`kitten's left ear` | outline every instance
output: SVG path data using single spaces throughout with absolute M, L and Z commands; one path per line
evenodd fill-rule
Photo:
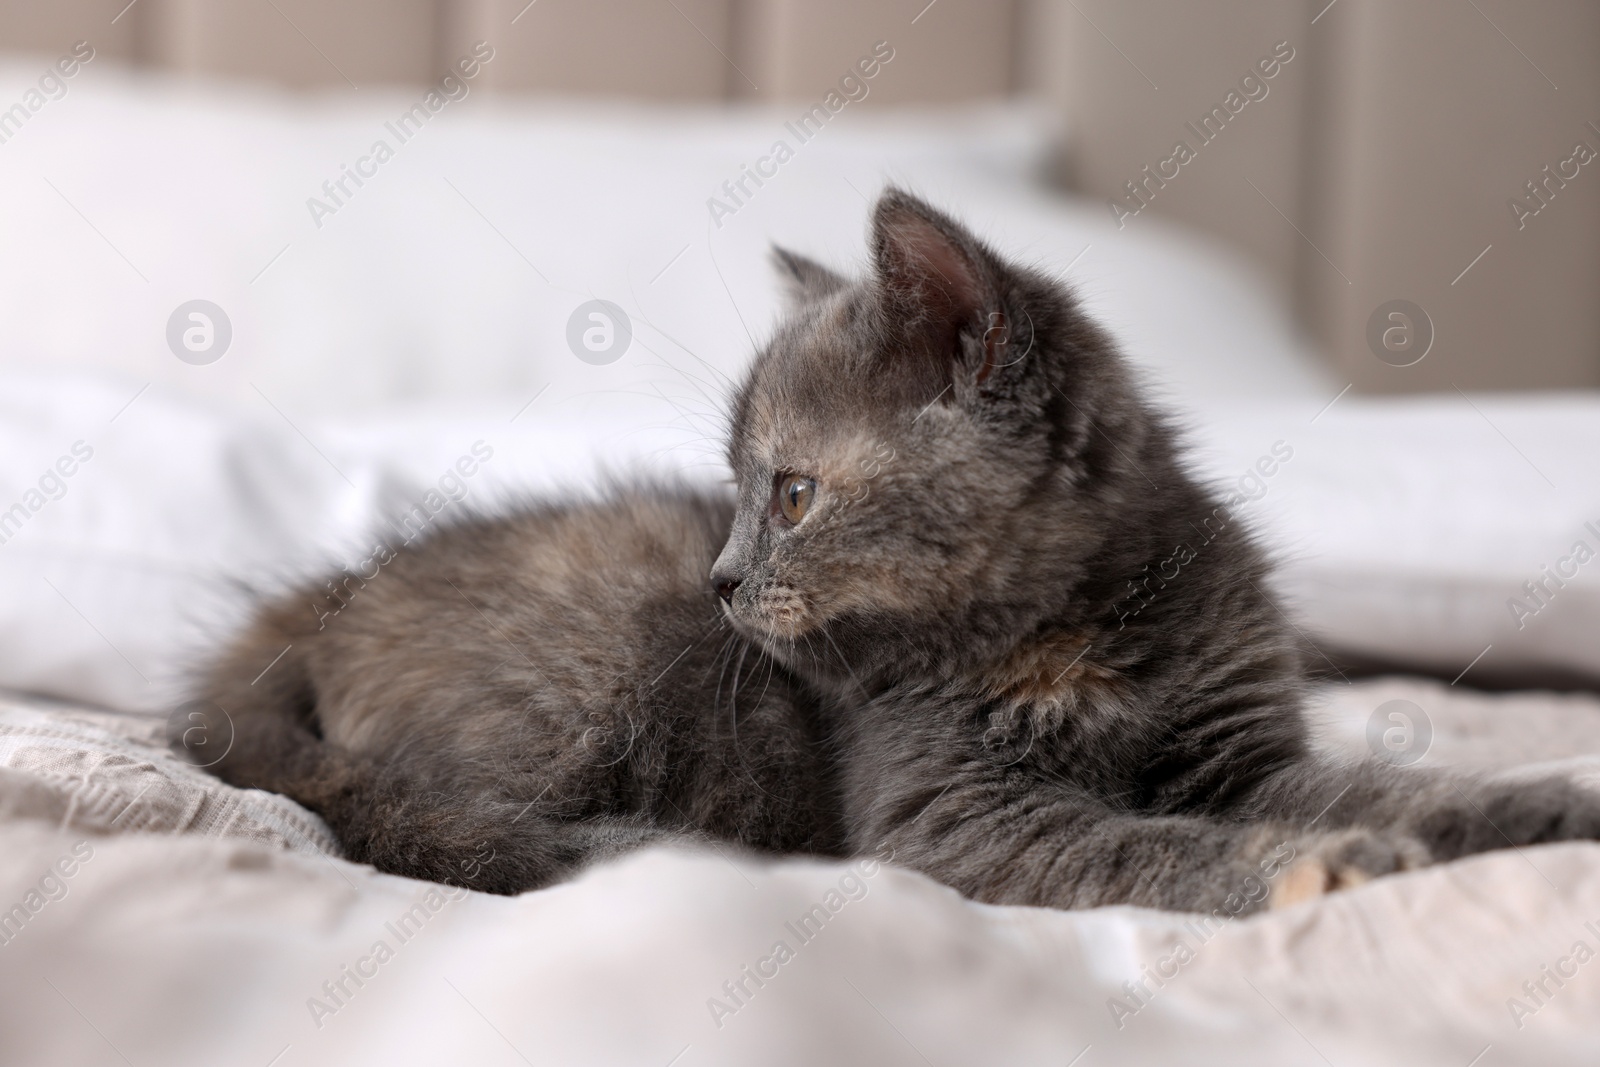
M 880 294 L 891 325 L 914 349 L 903 356 L 918 361 L 917 369 L 948 385 L 957 367 L 967 364 L 980 385 L 1003 360 L 1007 331 L 998 291 L 999 265 L 978 239 L 938 210 L 902 190 L 890 188 L 879 200 L 873 215 L 872 246 Z
M 784 284 L 789 310 L 798 310 L 846 287 L 848 283 L 846 279 L 813 260 L 775 245 L 771 249 L 772 260 Z

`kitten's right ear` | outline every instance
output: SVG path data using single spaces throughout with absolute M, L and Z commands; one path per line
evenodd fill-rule
M 784 285 L 789 310 L 799 310 L 846 287 L 848 283 L 846 279 L 813 260 L 774 245 L 772 249 L 772 259 Z

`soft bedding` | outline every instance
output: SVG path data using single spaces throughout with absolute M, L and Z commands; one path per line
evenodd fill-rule
M 648 470 L 708 481 L 723 473 L 716 420 L 706 399 L 648 403 L 617 395 L 558 403 L 532 389 L 473 404 L 416 406 L 396 413 L 287 421 L 270 407 L 197 400 L 131 379 L 0 371 L 0 488 L 0 516 L 65 459 L 74 465 L 20 520 L 0 520 L 0 686 L 121 708 L 157 709 L 175 706 L 183 673 L 241 618 L 252 589 L 268 591 L 315 568 L 360 567 L 379 539 L 402 540 L 419 530 L 416 507 L 429 500 L 428 523 L 441 522 L 530 493 L 580 490 L 605 474 Z M 1189 423 L 1198 464 L 1264 537 L 1281 564 L 1280 581 L 1304 633 L 1335 664 L 1352 654 L 1470 682 L 1600 679 L 1600 561 L 1578 564 L 1574 544 L 1600 555 L 1600 486 L 1588 468 L 1600 448 L 1600 398 L 1481 397 L 1471 406 L 1440 399 L 1361 401 L 1347 396 L 1322 413 L 1323 398 L 1220 408 Z M 1558 587 L 1547 573 L 1560 564 L 1570 572 Z M 1546 583 L 1539 601 L 1525 591 L 1528 582 Z M 465 456 L 473 475 L 454 473 Z M 1521 455 L 1495 428 L 1519 441 Z
M 0 734 L 0 1064 L 508 1063 L 1437 1064 L 1591 1064 L 1600 1050 L 1600 844 L 1485 854 L 1244 921 L 1111 908 L 1075 913 L 977 906 L 914 874 L 878 867 L 653 850 L 515 900 L 433 889 L 346 863 L 320 820 L 284 798 L 225 787 L 159 745 L 185 671 L 238 624 L 252 594 L 329 563 L 360 564 L 378 538 L 645 463 L 675 476 L 717 478 L 720 396 L 777 310 L 765 250 L 774 238 L 844 264 L 857 258 L 867 195 L 892 178 L 952 205 L 1009 252 L 1069 277 L 1180 418 L 1203 466 L 1283 558 L 1282 585 L 1313 648 L 1427 669 L 1461 685 L 1388 678 L 1325 686 L 1314 718 L 1324 743 L 1362 753 L 1393 699 L 1432 733 L 1424 761 L 1594 776 L 1600 751 L 1600 698 L 1537 692 L 1487 697 L 1464 688 L 1482 678 L 1600 677 L 1600 563 L 1583 563 L 1527 616 L 1510 606 L 1582 541 L 1600 551 L 1600 398 L 1590 395 L 1371 401 L 1344 393 L 1236 261 L 1156 223 L 1119 232 L 1096 205 L 1073 204 L 1030 184 L 1043 144 L 1027 113 L 878 117 L 829 131 L 721 227 L 705 215 L 705 197 L 769 142 L 774 116 L 470 101 L 448 112 L 333 218 L 308 219 L 304 200 L 406 100 L 377 90 L 345 104 L 233 88 L 208 94 L 96 65 L 6 149 L 0 241 L 0 693 Z M 197 297 L 219 302 L 233 319 L 233 349 L 209 366 L 176 360 L 162 333 L 174 307 Z M 606 366 L 576 360 L 564 337 L 574 307 L 601 296 L 633 317 L 634 346 Z M 37 77 L 26 63 L 0 72 L 0 87 Z
M 1100 206 L 1065 199 L 1032 181 L 1046 150 L 1039 116 L 1012 107 L 861 116 L 815 140 L 731 217 L 709 218 L 706 200 L 782 127 L 780 114 L 470 98 L 443 114 L 332 217 L 311 218 L 306 201 L 407 99 L 379 89 L 355 102 L 224 86 L 195 87 L 94 63 L 48 113 L 7 143 L 0 194 L 18 208 L 0 217 L 0 686 L 118 707 L 170 707 L 180 673 L 239 616 L 242 580 L 260 586 L 330 560 L 360 563 L 381 531 L 481 440 L 496 456 L 462 492 L 472 501 L 592 482 L 597 462 L 719 477 L 722 394 L 776 318 L 779 295 L 765 258 L 776 240 L 843 266 L 859 262 L 867 198 L 892 179 L 950 206 L 1013 257 L 1065 275 L 1188 430 L 1208 475 L 1235 493 L 1285 564 L 1283 582 L 1305 631 L 1327 653 L 1500 682 L 1600 680 L 1600 563 L 1572 564 L 1577 542 L 1600 554 L 1600 485 L 1589 466 L 1600 449 L 1600 395 L 1363 400 L 1318 363 L 1262 282 L 1224 251 L 1156 223 L 1118 230 Z M 595 297 L 621 305 L 633 324 L 631 347 L 607 365 L 578 360 L 567 342 L 568 317 Z M 175 358 L 164 331 L 174 308 L 209 299 L 232 320 L 230 349 L 200 366 Z M 24 62 L 0 66 L 0 89 L 38 77 Z M 1276 449 L 1294 454 L 1268 477 L 1250 472 Z M 1556 595 L 1530 600 L 1526 582 L 1544 582 Z
M 165 718 L 12 700 L 0 705 L 0 977 L 0 1061 L 10 1064 L 420 1063 L 529 1064 L 1098 1064 L 1590 1064 L 1600 1052 L 1600 962 L 1600 844 L 1562 845 L 1485 854 L 1248 919 L 1169 914 L 1125 906 L 1072 912 L 976 905 L 920 876 L 872 863 L 764 862 L 725 853 L 649 850 L 542 892 L 509 899 L 415 883 L 342 861 L 318 819 L 281 797 L 222 786 L 159 747 Z M 1425 760 L 1522 773 L 1558 767 L 1600 785 L 1600 699 L 1584 696 L 1471 694 L 1437 683 L 1390 678 L 1324 688 L 1317 698 L 1319 736 L 1334 749 L 1361 750 L 1373 708 L 1400 699 L 1426 710 L 1434 736 Z

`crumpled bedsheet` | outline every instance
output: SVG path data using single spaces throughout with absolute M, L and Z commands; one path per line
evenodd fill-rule
M 706 1064 L 1036 1064 L 1419 1065 L 1595 1064 L 1600 1050 L 1600 843 L 1545 846 L 1472 857 L 1257 917 L 1195 916 L 1119 906 L 1074 912 L 976 905 L 926 878 L 874 862 L 762 861 L 724 851 L 648 850 L 546 890 L 506 899 L 388 876 L 343 860 L 321 820 L 280 796 L 229 788 L 164 751 L 164 719 L 17 699 L 0 700 L 0 1062 L 8 1065 L 603 1064 L 685 1067 Z M 1421 708 L 1433 736 L 1425 759 L 1522 774 L 1561 769 L 1600 784 L 1600 697 L 1535 693 L 1489 696 L 1410 678 L 1328 685 L 1312 719 L 1327 746 L 1365 747 L 1369 718 L 1392 699 Z

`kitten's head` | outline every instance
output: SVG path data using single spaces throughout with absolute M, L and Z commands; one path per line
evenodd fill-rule
M 856 283 L 789 252 L 775 255 L 791 289 L 791 314 L 755 362 L 737 397 L 728 449 L 740 496 L 734 527 L 711 577 L 735 626 L 761 640 L 777 658 L 815 677 L 889 678 L 907 673 L 950 673 L 1007 653 L 1023 636 L 1070 613 L 1088 561 L 1118 534 L 1111 519 L 1140 508 L 1137 470 L 1166 481 L 1169 454 L 1164 433 L 1134 396 L 1120 359 L 1057 281 L 1008 263 L 948 217 L 902 191 L 889 190 L 872 213 L 870 275 Z

